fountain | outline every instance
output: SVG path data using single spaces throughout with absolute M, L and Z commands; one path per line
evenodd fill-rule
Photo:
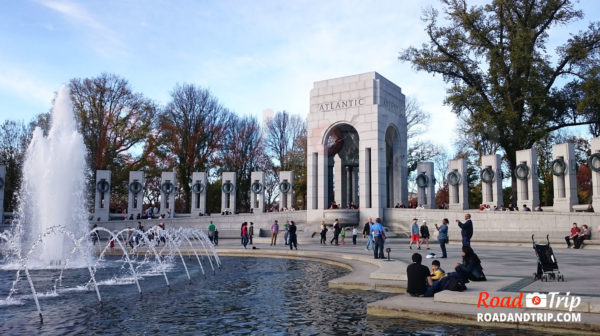
M 88 223 L 85 196 L 86 151 L 82 135 L 78 132 L 73 112 L 69 89 L 64 84 L 58 92 L 53 106 L 51 126 L 46 137 L 40 127 L 36 128 L 26 153 L 26 158 L 23 168 L 22 186 L 20 192 L 18 213 L 15 225 L 17 232 L 13 233 L 18 240 L 18 254 L 23 255 L 27 253 L 36 239 L 50 228 L 61 226 L 78 238 L 88 231 Z M 61 233 L 53 233 L 44 238 L 44 243 L 29 257 L 28 265 L 33 268 L 38 268 L 59 266 L 62 261 L 66 259 L 74 247 L 74 242 L 70 241 Z M 83 248 L 71 261 L 71 266 L 84 267 L 90 259 L 90 248 Z
M 187 267 L 182 250 L 196 258 L 202 275 L 206 277 L 202 260 L 207 257 L 214 274 L 215 266 L 220 268 L 220 261 L 210 240 L 201 230 L 187 229 L 171 229 L 155 226 L 145 232 L 135 229 L 124 229 L 115 233 L 103 227 L 89 228 L 85 186 L 87 168 L 85 160 L 86 151 L 82 135 L 78 132 L 68 87 L 62 86 L 57 94 L 52 111 L 52 123 L 47 135 L 38 126 L 35 130 L 26 153 L 17 215 L 13 223 L 13 231 L 0 234 L 0 270 L 17 270 L 5 300 L 0 299 L 0 306 L 18 305 L 26 298 L 32 297 L 42 322 L 43 318 L 39 297 L 54 297 L 68 292 L 94 290 L 100 303 L 102 298 L 99 286 L 108 286 L 135 283 L 138 293 L 142 294 L 141 279 L 163 275 L 166 286 L 171 287 L 166 271 L 179 260 L 183 266 L 188 282 L 192 281 L 191 270 Z M 109 250 L 120 257 L 107 260 L 105 256 Z M 95 245 L 100 234 L 108 239 L 100 240 L 100 250 Z M 23 272 L 28 284 L 20 284 Z M 32 295 L 23 295 L 22 291 L 29 291 Z M 164 243 L 160 250 L 155 246 Z

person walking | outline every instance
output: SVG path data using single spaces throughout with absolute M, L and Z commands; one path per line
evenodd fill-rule
M 466 215 L 465 213 L 465 223 L 460 222 L 458 219 L 456 221 L 461 229 L 462 242 L 463 246 L 470 246 L 470 241 L 473 235 L 473 226 L 471 218 L 471 216 L 468 212 Z
M 253 222 L 250 222 L 250 227 L 249 225 L 248 232 L 249 244 L 252 245 L 253 245 L 253 241 L 254 229 Z
M 248 231 L 247 222 L 244 222 L 241 227 L 241 229 L 242 245 L 245 247 L 243 248 L 247 248 L 248 240 Z
M 320 244 L 322 244 L 326 245 L 326 234 L 328 230 L 326 226 L 324 221 L 322 221 L 321 228 L 320 236 L 321 236 Z
M 439 242 L 442 253 L 442 257 L 440 258 L 447 258 L 446 244 L 448 243 L 448 228 L 449 220 L 445 217 L 442 221 L 442 225 L 443 226 L 439 227 L 436 222 L 435 226 L 439 233 L 438 236 L 438 242 Z
M 384 259 L 383 247 L 386 239 L 384 229 L 381 223 L 381 219 L 377 218 L 375 222 L 371 227 L 371 233 L 372 233 L 375 245 L 374 248 L 374 259 Z
M 338 242 L 338 237 L 340 233 L 340 225 L 338 219 L 335 219 L 334 223 L 333 224 L 333 237 L 330 242 L 332 245 L 335 240 L 335 245 L 339 245 Z
M 345 242 L 346 230 L 345 228 L 342 228 L 340 232 L 341 240 L 341 245 L 344 246 L 345 246 Z
M 290 221 L 290 224 L 288 229 L 289 233 L 289 246 L 291 251 L 293 248 L 294 247 L 297 251 L 297 236 L 296 232 L 297 228 L 294 222 L 295 221 Z
M 412 245 L 413 243 L 417 243 L 418 248 L 420 249 L 419 231 L 419 227 L 417 223 L 417 218 L 413 218 L 413 222 L 411 226 L 411 234 L 409 246 L 409 249 L 412 249 Z
M 426 249 L 430 250 L 429 245 L 429 240 L 430 236 L 429 229 L 427 225 L 427 223 L 425 220 L 422 222 L 422 226 L 420 228 L 420 233 L 422 241 L 421 240 L 420 245 L 426 244 Z
M 277 245 L 276 244 L 277 236 L 279 231 L 279 227 L 278 222 L 279 221 L 275 220 L 271 227 L 271 246 Z
M 209 240 L 213 243 L 214 243 L 214 239 L 215 233 L 216 228 L 212 221 L 210 221 L 210 225 L 208 227 L 208 234 Z
M 290 225 L 288 220 L 286 220 L 286 222 L 284 226 L 285 231 L 284 236 L 284 244 L 287 245 L 289 244 L 289 227 Z
M 366 242 L 365 250 L 369 250 L 370 247 L 373 248 L 372 236 L 370 228 L 373 223 L 371 218 L 370 217 L 367 223 L 365 223 L 363 231 L 363 238 L 367 238 L 367 244 Z
M 356 226 L 354 226 L 352 230 L 352 237 L 353 245 L 356 245 L 357 241 L 358 230 Z

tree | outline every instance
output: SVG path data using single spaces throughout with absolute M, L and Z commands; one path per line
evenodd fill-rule
M 288 153 L 288 162 L 294 173 L 294 208 L 299 209 L 306 209 L 307 179 L 307 168 L 306 164 L 307 160 L 307 133 L 306 124 L 305 121 L 294 139 L 292 148 Z
M 4 183 L 4 210 L 9 212 L 16 209 L 17 195 L 21 185 L 22 169 L 25 159 L 27 147 L 31 136 L 31 130 L 28 129 L 23 122 L 9 120 L 5 120 L 0 126 L 0 165 L 6 166 L 6 173 Z
M 449 104 L 454 112 L 468 120 L 470 133 L 498 144 L 505 152 L 511 171 L 516 167 L 516 151 L 530 147 L 550 132 L 567 127 L 592 124 L 591 115 L 574 108 L 577 97 L 568 94 L 572 91 L 569 86 L 581 86 L 591 81 L 586 71 L 598 64 L 598 49 L 600 45 L 600 28 L 598 24 L 590 24 L 587 30 L 574 35 L 551 55 L 546 48 L 550 28 L 557 25 L 564 25 L 581 18 L 583 13 L 575 9 L 571 1 L 567 0 L 536 1 L 532 0 L 496 0 L 484 6 L 468 7 L 465 0 L 442 0 L 448 25 L 443 27 L 439 22 L 439 12 L 431 8 L 424 15 L 429 42 L 420 49 L 411 47 L 401 53 L 400 59 L 411 62 L 416 69 L 442 75 L 444 80 L 450 84 L 445 102 Z M 516 190 L 516 177 L 512 177 L 513 190 Z
M 273 118 L 268 120 L 266 124 L 265 136 L 268 153 L 272 160 L 271 168 L 277 173 L 281 171 L 294 171 L 294 193 L 296 194 L 294 207 L 301 208 L 306 208 L 306 172 L 307 138 L 306 121 L 300 117 L 295 115 L 290 115 L 287 111 L 276 112 Z M 266 194 L 266 198 L 269 202 L 273 202 L 275 197 L 278 192 L 278 176 L 266 176 L 266 183 L 267 187 Z
M 405 103 L 405 114 L 407 122 L 407 146 L 408 144 L 407 170 L 408 180 L 412 182 L 415 178 L 413 172 L 416 171 L 418 163 L 434 159 L 443 152 L 441 147 L 434 145 L 429 141 L 417 139 L 419 136 L 425 132 L 430 122 L 431 115 L 424 111 L 421 107 L 418 101 L 414 98 L 408 97 Z M 412 191 L 413 187 L 410 188 Z
M 171 162 L 171 167 L 177 168 L 177 178 L 185 200 L 185 209 L 189 212 L 191 203 L 191 179 L 193 171 L 207 171 L 217 152 L 220 148 L 227 128 L 232 126 L 232 114 L 218 102 L 217 98 L 212 95 L 209 90 L 198 87 L 192 84 L 183 84 L 175 87 L 171 94 L 171 100 L 159 115 L 159 134 L 157 140 L 156 154 L 164 160 Z
M 270 156 L 274 158 L 274 166 L 277 171 L 282 171 L 293 170 L 291 164 L 289 161 L 289 152 L 292 148 L 297 137 L 306 131 L 305 121 L 297 115 L 290 115 L 287 111 L 276 112 L 273 117 L 266 122 L 266 146 Z
M 93 189 L 95 170 L 110 170 L 112 183 L 112 202 L 122 203 L 127 194 L 128 174 L 129 170 L 138 167 L 143 157 L 134 157 L 132 154 L 138 146 L 144 146 L 147 137 L 155 127 L 156 104 L 142 95 L 133 91 L 126 80 L 115 75 L 104 73 L 97 77 L 81 79 L 72 79 L 69 84 L 73 106 L 78 125 L 79 131 L 83 136 L 84 142 L 88 152 L 87 160 L 91 171 L 88 181 L 88 187 Z M 37 119 L 42 126 L 47 125 L 47 118 L 43 114 Z
M 232 171 L 236 172 L 237 187 L 236 193 L 237 201 L 237 208 L 241 211 L 249 211 L 251 207 L 250 195 L 251 175 L 252 171 L 264 170 L 269 163 L 269 158 L 265 155 L 262 136 L 260 126 L 257 120 L 252 117 L 234 117 L 226 131 L 226 135 L 222 143 L 222 147 L 220 153 L 220 165 L 222 171 Z

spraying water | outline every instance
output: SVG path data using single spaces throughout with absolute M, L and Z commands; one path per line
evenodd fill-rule
M 88 232 L 88 226 L 85 191 L 86 153 L 82 135 L 77 131 L 69 90 L 64 84 L 57 94 L 52 111 L 52 121 L 48 135 L 44 136 L 42 129 L 36 127 L 26 153 L 26 158 L 23 169 L 23 178 L 19 198 L 16 235 L 20 241 L 18 255 L 26 255 L 37 238 L 51 227 L 61 226 L 78 237 Z M 30 255 L 29 266 L 34 268 L 55 267 L 63 263 L 75 244 L 58 232 L 44 238 L 44 243 Z M 70 264 L 74 267 L 85 267 L 91 250 L 84 248 Z

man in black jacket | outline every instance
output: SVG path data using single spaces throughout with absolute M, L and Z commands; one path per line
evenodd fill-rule
M 372 218 L 369 218 L 368 222 L 366 223 L 365 223 L 363 231 L 363 238 L 367 238 L 367 241 L 365 249 L 369 251 L 369 247 L 373 247 L 372 237 L 370 229 L 373 222 L 372 223 Z
M 458 219 L 456 221 L 461 229 L 462 242 L 463 246 L 470 246 L 470 241 L 473 235 L 473 226 L 471 218 L 471 215 L 467 213 L 466 215 L 465 213 L 465 223 L 460 222 Z
M 433 296 L 433 283 L 431 278 L 429 269 L 425 266 L 421 264 L 422 260 L 422 256 L 418 253 L 412 254 L 412 259 L 413 263 L 408 266 L 406 271 L 407 277 L 407 287 L 406 292 L 412 296 L 422 296 L 429 297 Z

